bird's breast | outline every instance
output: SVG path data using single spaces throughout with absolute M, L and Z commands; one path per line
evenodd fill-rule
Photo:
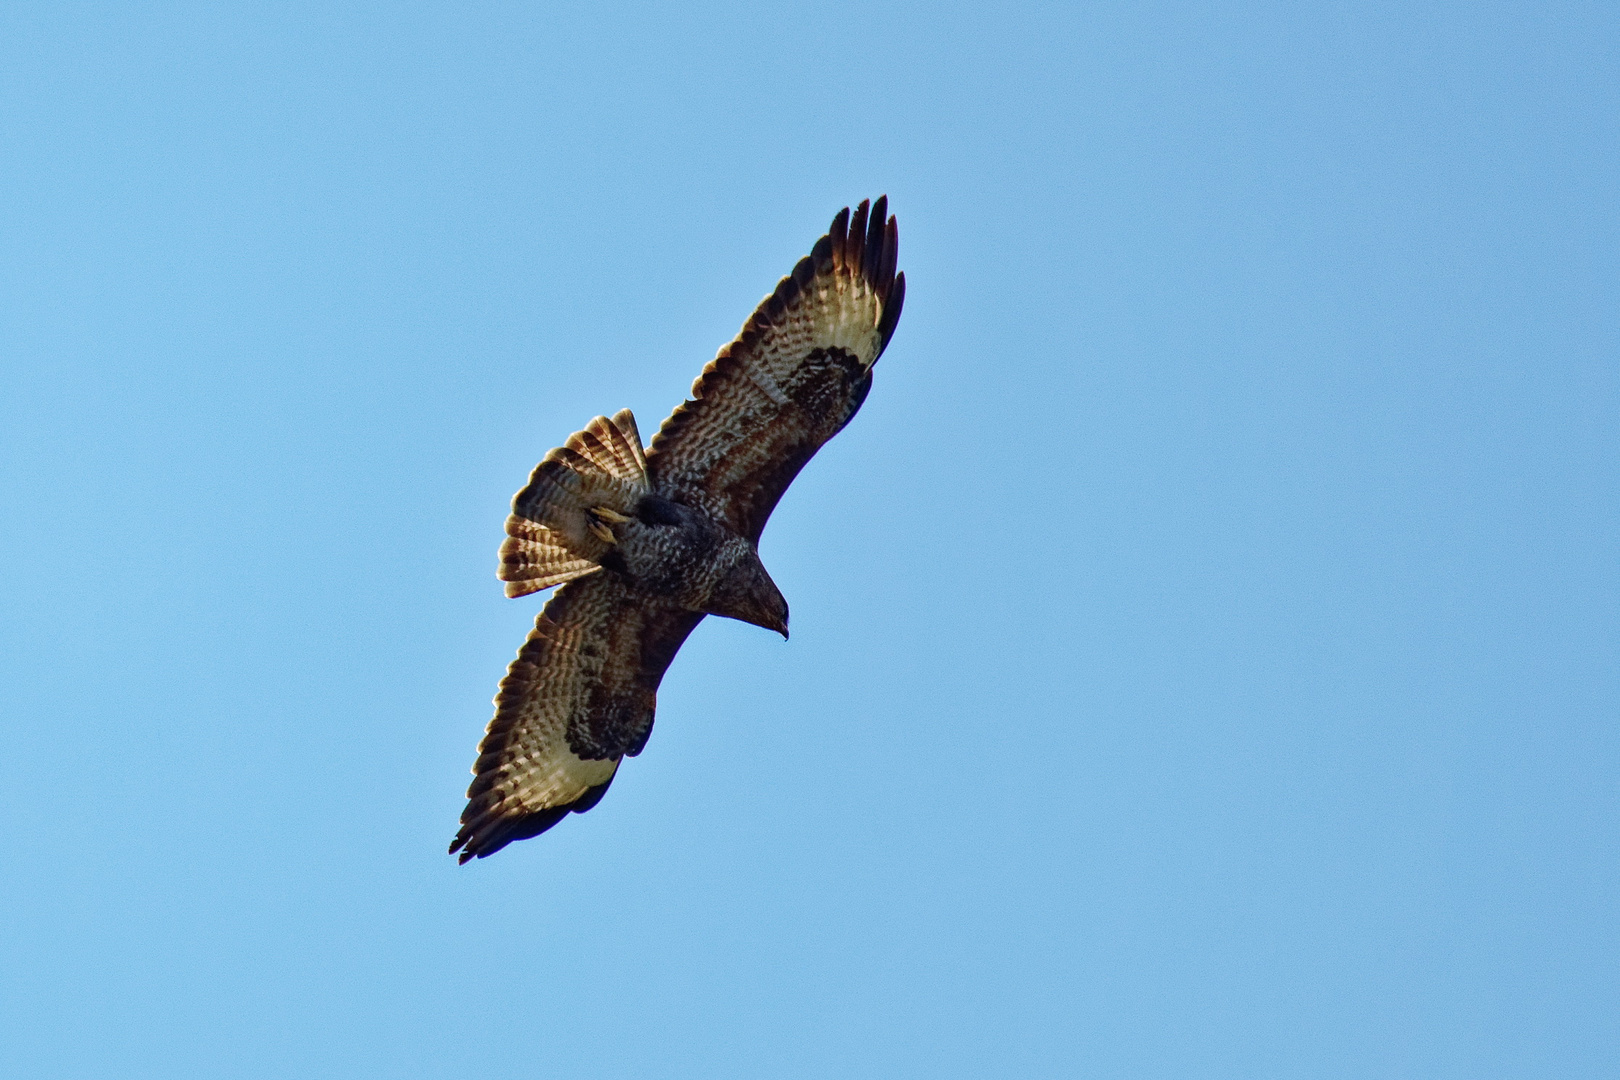
M 639 517 L 620 527 L 620 539 L 600 560 L 602 565 L 642 590 L 671 599 L 692 610 L 701 610 L 720 575 L 717 556 L 721 545 L 715 531 L 688 520 L 676 525 L 648 524 Z

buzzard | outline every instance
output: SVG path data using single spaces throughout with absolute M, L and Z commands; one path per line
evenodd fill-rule
M 749 317 L 738 336 L 711 361 L 645 450 L 630 410 L 594 420 L 545 457 L 513 500 L 498 570 L 509 598 L 563 585 L 545 606 L 498 689 L 493 717 L 479 746 L 460 829 L 449 849 L 463 863 L 549 829 L 570 812 L 583 813 L 601 801 L 623 757 L 639 755 L 651 733 L 657 686 L 679 647 L 707 613 L 738 619 L 788 636 L 788 605 L 759 560 L 757 545 L 768 517 L 789 484 L 818 449 L 850 421 L 871 389 L 872 369 L 896 328 L 904 296 L 904 275 L 896 273 L 898 231 L 884 197 L 837 213 L 829 230 Z

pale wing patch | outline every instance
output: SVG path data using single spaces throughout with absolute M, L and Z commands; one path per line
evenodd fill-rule
M 561 627 L 542 614 L 528 640 L 544 639 L 544 647 L 531 650 L 527 641 L 509 672 L 509 680 L 495 700 L 497 715 L 511 709 L 511 733 L 481 755 L 473 767 L 475 776 L 492 767 L 500 778 L 502 812 L 536 811 L 573 801 L 591 787 L 606 781 L 617 767 L 614 760 L 583 761 L 572 752 L 566 735 L 570 718 L 578 711 L 601 676 L 601 657 L 582 655 L 581 646 L 597 636 L 596 620 Z
M 757 382 L 761 377 L 753 372 L 755 366 L 769 379 L 768 387 L 776 389 L 776 394 L 768 394 L 776 405 L 784 405 L 788 399 L 779 388 L 790 381 L 807 355 L 816 348 L 838 347 L 848 351 L 868 365 L 876 359 L 882 344 L 876 327 L 882 304 L 864 279 L 835 273 L 814 277 L 795 306 L 750 351 L 751 364 L 747 369 Z M 695 395 L 702 385 L 701 379 L 693 386 Z M 762 309 L 769 305 L 771 294 L 761 304 Z

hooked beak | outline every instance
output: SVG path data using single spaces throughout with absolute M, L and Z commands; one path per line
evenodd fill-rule
M 711 596 L 704 610 L 708 613 L 736 619 L 781 634 L 786 641 L 789 636 L 788 623 L 789 611 L 787 602 L 755 554 L 750 550 L 746 558 L 732 569 Z
M 789 611 L 787 602 L 773 582 L 761 567 L 761 578 L 750 596 L 749 613 L 743 620 L 752 624 L 781 634 L 785 642 L 789 637 Z
M 765 629 L 780 633 L 785 641 L 789 639 L 788 608 L 785 600 L 778 591 L 774 597 L 775 605 L 762 605 L 759 618 L 749 621 Z
M 785 641 L 789 639 L 788 616 L 785 600 L 777 611 L 765 605 L 757 603 L 748 605 L 746 609 L 712 613 L 724 615 L 781 634 Z

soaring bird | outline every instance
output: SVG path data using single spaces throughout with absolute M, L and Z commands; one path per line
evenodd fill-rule
M 904 300 L 904 274 L 896 274 L 898 227 L 882 198 L 837 213 L 828 231 L 764 300 L 693 384 L 692 395 L 669 416 L 645 450 L 631 411 L 596 418 L 545 457 L 513 500 L 497 572 L 511 598 L 559 585 L 501 682 L 475 764 L 459 831 L 448 849 L 464 863 L 546 831 L 569 813 L 592 809 L 607 791 L 623 758 L 641 753 L 652 728 L 657 687 L 678 649 L 706 614 L 735 618 L 788 636 L 788 604 L 760 561 L 757 546 L 766 521 L 788 485 L 819 448 L 851 421 L 871 387 L 873 367 L 894 333 Z

